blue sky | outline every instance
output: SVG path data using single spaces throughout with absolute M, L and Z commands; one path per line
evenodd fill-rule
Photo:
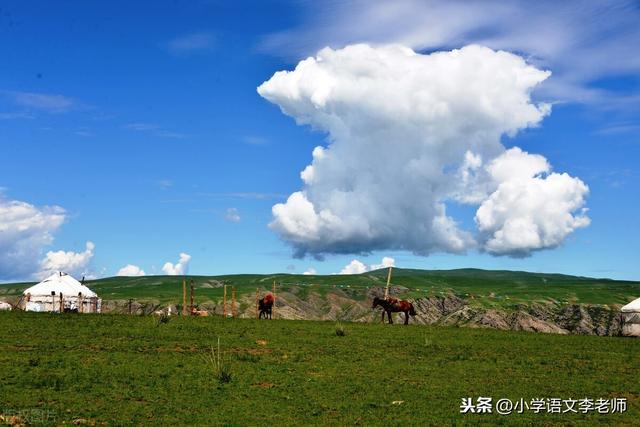
M 51 240 L 30 252 L 38 260 L 48 251 L 83 251 L 88 240 L 96 245 L 88 267 L 96 276 L 111 276 L 128 263 L 139 266 L 149 274 L 161 274 L 164 262 L 176 263 L 181 252 L 190 254 L 189 274 L 303 272 L 311 268 L 322 274 L 337 273 L 355 257 L 367 264 L 378 264 L 383 256 L 394 257 L 396 266 L 411 268 L 456 268 L 471 267 L 569 273 L 590 276 L 639 280 L 640 229 L 638 225 L 640 138 L 640 63 L 622 60 L 598 72 L 606 48 L 589 50 L 579 43 L 566 49 L 576 48 L 576 61 L 582 70 L 574 71 L 566 53 L 544 48 L 555 40 L 536 40 L 518 45 L 509 42 L 525 37 L 514 28 L 500 27 L 501 37 L 489 37 L 471 30 L 484 22 L 463 21 L 458 27 L 434 34 L 422 29 L 401 34 L 380 27 L 397 27 L 397 22 L 363 23 L 358 1 L 335 9 L 295 2 L 157 2 L 150 4 L 8 1 L 0 9 L 0 185 L 4 201 L 20 201 L 36 207 L 59 206 L 65 210 L 65 223 L 51 230 Z M 438 253 L 420 257 L 404 250 L 377 250 L 370 254 L 328 254 L 323 259 L 293 259 L 291 247 L 269 228 L 272 206 L 301 188 L 300 172 L 311 162 L 313 147 L 326 144 L 326 134 L 297 124 L 255 91 L 278 70 L 292 70 L 297 62 L 326 44 L 336 49 L 353 42 L 402 42 L 422 52 L 456 48 L 474 41 L 518 53 L 555 74 L 534 93 L 534 98 L 553 102 L 553 111 L 539 126 L 502 140 L 504 145 L 544 155 L 554 169 L 580 178 L 590 189 L 586 202 L 591 224 L 570 234 L 559 247 L 535 252 L 524 258 L 491 255 L 471 249 L 465 255 Z M 621 42 L 635 41 L 635 56 L 640 40 L 632 29 L 613 36 L 593 20 L 571 21 L 571 14 L 566 19 L 585 29 L 566 29 L 588 40 L 602 32 L 601 39 L 619 37 Z M 464 228 L 473 226 L 474 207 L 450 207 Z M 612 2 L 612 14 L 622 20 L 630 13 L 640 16 L 637 7 Z M 344 28 L 351 15 L 358 18 L 348 30 L 313 32 L 313 28 Z M 0 279 L 18 279 L 6 265 Z

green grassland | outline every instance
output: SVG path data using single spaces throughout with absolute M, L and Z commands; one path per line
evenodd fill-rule
M 335 322 L 239 319 L 171 317 L 165 324 L 150 316 L 47 314 L 43 313 L 1 312 L 0 317 L 0 412 L 46 410 L 52 414 L 48 424 L 165 425 L 506 425 L 639 425 L 640 413 L 640 339 L 572 335 L 568 336 L 465 328 L 347 323 L 345 336 L 337 336 Z M 627 398 L 629 410 L 622 414 L 537 414 L 530 412 L 505 416 L 496 415 L 460 414 L 461 397 L 519 398 Z M 227 383 L 220 382 L 206 357 L 218 339 L 231 380 Z
M 393 269 L 392 284 L 406 287 L 404 297 L 436 296 L 453 293 L 477 305 L 507 308 L 520 304 L 536 302 L 598 304 L 606 305 L 625 304 L 640 295 L 640 282 L 610 280 L 551 274 L 507 271 L 491 271 L 475 269 L 443 270 L 425 270 Z M 187 283 L 193 280 L 196 290 L 196 302 L 220 301 L 222 297 L 222 284 L 235 286 L 239 297 L 248 293 L 255 293 L 256 288 L 270 291 L 273 281 L 277 282 L 279 290 L 286 291 L 294 290 L 301 296 L 312 292 L 322 296 L 334 288 L 340 289 L 355 299 L 366 299 L 368 288 L 386 285 L 387 270 L 379 270 L 359 275 L 341 275 L 313 276 L 284 274 L 260 275 L 186 276 Z M 148 276 L 144 277 L 113 277 L 87 282 L 88 286 L 94 290 L 105 300 L 152 300 L 161 303 L 179 303 L 182 298 L 182 276 Z M 29 284 L 0 285 L 0 298 L 19 295 Z

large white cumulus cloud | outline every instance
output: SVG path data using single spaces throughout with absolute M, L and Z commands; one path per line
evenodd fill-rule
M 26 279 L 31 277 L 35 272 L 39 270 L 42 253 L 42 249 L 53 242 L 55 233 L 65 221 L 66 214 L 63 208 L 56 206 L 46 207 L 38 207 L 26 202 L 6 199 L 0 193 L 0 280 Z
M 66 251 L 49 251 L 44 255 L 45 248 L 53 243 L 54 237 L 66 219 L 67 213 L 61 206 L 47 206 L 39 207 L 23 201 L 15 200 L 9 200 L 0 193 L 0 280 L 4 281 L 15 280 L 40 280 L 53 273 L 62 271 L 75 275 L 91 275 L 90 262 L 94 253 L 95 245 L 91 242 L 87 242 L 85 251 L 80 252 Z
M 328 134 L 328 146 L 314 148 L 312 163 L 302 171 L 303 189 L 292 194 L 286 202 L 274 206 L 271 228 L 294 247 L 297 256 L 337 253 L 366 253 L 375 250 L 407 250 L 424 255 L 437 251 L 460 252 L 476 246 L 497 254 L 523 255 L 533 250 L 556 246 L 573 230 L 587 221 L 585 216 L 573 217 L 572 212 L 582 206 L 586 188 L 580 180 L 560 175 L 540 176 L 550 170 L 543 156 L 529 155 L 501 164 L 491 162 L 508 154 L 501 143 L 502 136 L 514 136 L 519 130 L 536 125 L 551 111 L 549 105 L 532 103 L 529 92 L 551 74 L 529 65 L 518 55 L 474 45 L 451 51 L 422 55 L 400 45 L 374 47 L 360 43 L 337 50 L 325 48 L 314 57 L 300 62 L 294 70 L 277 72 L 257 89 L 259 94 L 279 107 L 299 124 L 305 124 Z M 527 191 L 535 193 L 540 202 L 528 204 L 530 208 L 537 208 L 551 192 L 556 200 L 571 196 L 573 200 L 549 208 L 563 210 L 547 220 L 564 221 L 558 228 L 529 218 L 525 208 L 510 210 L 511 196 L 527 197 Z M 461 229 L 453 217 L 447 214 L 446 203 L 451 200 L 480 205 L 477 217 L 478 233 Z M 538 241 L 527 236 L 526 243 L 517 245 L 511 229 L 526 221 L 521 228 L 538 234 Z M 574 189 L 559 190 L 567 185 Z

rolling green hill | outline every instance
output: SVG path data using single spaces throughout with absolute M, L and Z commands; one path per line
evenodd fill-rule
M 474 269 L 442 270 L 418 270 L 393 268 L 392 285 L 403 287 L 403 297 L 412 298 L 442 295 L 451 293 L 479 305 L 505 307 L 525 303 L 539 302 L 620 305 L 640 296 L 640 282 L 590 278 L 553 274 L 506 271 L 493 271 Z M 356 299 L 365 299 L 369 288 L 386 285 L 387 270 L 383 269 L 359 275 L 318 275 L 314 276 L 285 274 L 257 275 L 246 274 L 215 276 L 188 276 L 183 279 L 195 284 L 197 302 L 218 301 L 222 298 L 222 284 L 235 286 L 239 299 L 242 295 L 254 294 L 257 287 L 263 291 L 270 290 L 273 282 L 277 283 L 279 291 L 289 292 L 295 289 L 300 292 L 324 295 L 333 289 L 341 289 Z M 164 304 L 177 304 L 182 301 L 182 276 L 146 276 L 142 277 L 113 277 L 86 282 L 104 300 L 154 300 Z M 18 296 L 30 283 L 0 285 L 0 299 Z
M 450 325 L 533 331 L 566 334 L 618 335 L 623 330 L 619 307 L 640 295 L 640 283 L 552 274 L 468 269 L 434 271 L 394 269 L 390 289 L 391 295 L 414 302 L 417 314 L 412 321 L 416 323 Z M 219 315 L 223 314 L 223 291 L 225 284 L 236 290 L 237 314 L 241 318 L 256 317 L 256 291 L 263 295 L 276 283 L 276 318 L 314 320 L 336 320 L 370 322 L 379 321 L 379 312 L 371 308 L 371 297 L 384 294 L 388 269 L 357 275 L 342 275 L 316 276 L 281 274 L 261 275 L 187 276 L 112 277 L 88 282 L 89 286 L 103 299 L 102 313 L 149 314 L 162 310 L 176 312 L 182 309 L 182 283 L 193 284 L 195 293 L 194 304 L 198 309 Z M 0 285 L 0 298 L 15 302 L 29 284 Z M 231 290 L 228 289 L 227 315 L 231 313 Z M 405 320 L 398 315 L 396 321 Z

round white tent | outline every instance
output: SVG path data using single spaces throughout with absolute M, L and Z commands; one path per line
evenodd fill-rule
M 84 313 L 99 313 L 101 310 L 101 302 L 96 293 L 66 273 L 58 272 L 45 279 L 41 282 L 23 291 L 23 300 L 25 311 L 48 312 L 76 311 Z
M 621 310 L 624 320 L 622 334 L 626 336 L 636 336 L 640 337 L 640 298 L 637 299 L 622 307 Z

